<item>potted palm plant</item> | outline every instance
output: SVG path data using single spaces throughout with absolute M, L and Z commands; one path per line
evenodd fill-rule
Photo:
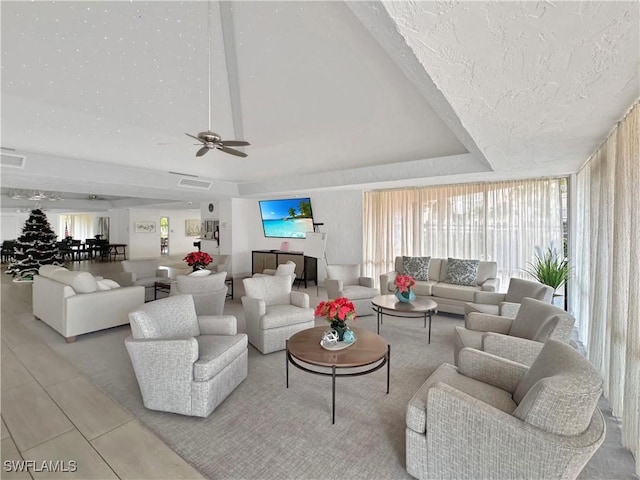
M 527 264 L 526 272 L 540 282 L 553 288 L 556 293 L 560 287 L 565 285 L 570 276 L 571 269 L 567 258 L 560 255 L 558 251 L 552 246 L 543 252 L 538 246 L 536 249 L 535 260 Z M 557 293 L 553 296 L 560 296 L 565 294 L 563 293 Z

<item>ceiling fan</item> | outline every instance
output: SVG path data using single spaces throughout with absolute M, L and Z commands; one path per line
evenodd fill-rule
M 187 133 L 186 135 L 200 142 L 203 146 L 196 153 L 196 157 L 202 156 L 212 149 L 217 149 L 230 154 L 241 157 L 247 157 L 246 153 L 240 151 L 229 147 L 246 146 L 250 145 L 249 142 L 238 140 L 222 140 L 221 136 L 211 130 L 211 112 L 212 108 L 211 93 L 211 11 L 211 2 L 208 2 L 208 101 L 208 130 L 197 134 L 197 136 Z

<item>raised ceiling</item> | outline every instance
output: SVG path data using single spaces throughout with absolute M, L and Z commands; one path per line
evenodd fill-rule
M 2 186 L 142 198 L 144 202 L 202 200 L 232 196 L 267 196 L 325 188 L 364 188 L 574 173 L 638 97 L 639 39 L 639 3 L 633 2 L 213 2 L 2 2 L 2 145 L 25 157 L 24 168 L 2 167 Z M 197 145 L 183 133 L 195 134 L 208 128 L 207 14 L 212 20 L 212 129 L 226 139 L 245 139 L 252 143 L 244 159 L 213 151 L 196 159 Z M 180 180 L 195 178 L 210 188 L 180 187 Z

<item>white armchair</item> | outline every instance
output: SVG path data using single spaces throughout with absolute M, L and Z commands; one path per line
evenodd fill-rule
M 314 309 L 309 308 L 309 295 L 302 292 L 292 292 L 289 276 L 261 276 L 243 279 L 245 294 L 242 298 L 242 303 L 245 315 L 247 333 L 251 344 L 264 354 L 285 349 L 287 339 L 299 331 L 314 327 Z
M 529 298 L 524 298 L 515 318 L 472 312 L 465 317 L 465 327 L 455 327 L 454 334 L 454 358 L 457 366 L 459 353 L 464 347 L 469 347 L 484 351 L 526 365 L 531 365 L 547 341 L 553 339 L 566 343 L 570 343 L 575 319 L 565 311 L 546 302 Z
M 475 292 L 474 297 L 474 302 L 465 303 L 465 316 L 472 312 L 477 312 L 503 316 L 511 318 L 515 318 L 523 299 L 528 297 L 546 302 L 551 303 L 554 291 L 552 287 L 537 282 L 511 277 L 507 293 L 485 292 L 486 291 Z
M 347 264 L 345 265 L 327 265 L 327 277 L 325 284 L 328 298 L 333 299 L 341 297 L 345 297 L 352 301 L 356 309 L 357 316 L 373 315 L 371 300 L 380 293 L 378 289 L 374 288 L 374 279 L 370 277 L 364 277 L 360 275 L 360 264 Z
M 291 279 L 291 284 L 295 283 L 296 275 L 295 271 L 297 264 L 292 261 L 288 261 L 283 264 L 279 264 L 276 269 L 265 269 L 262 273 L 258 273 L 254 274 L 254 277 L 264 276 L 268 275 L 283 276 L 289 276 Z
M 410 401 L 406 413 L 406 467 L 409 474 L 419 479 L 575 479 L 604 440 L 606 430 L 603 416 L 596 406 L 602 391 L 602 379 L 594 367 L 571 346 L 551 340 L 545 345 L 531 368 L 475 349 L 462 349 L 458 368 L 445 362 L 430 376 Z
M 174 295 L 144 305 L 129 315 L 131 335 L 124 340 L 140 389 L 145 407 L 151 409 L 206 418 L 247 376 L 248 351 L 246 334 L 238 333 L 236 318 L 232 316 L 197 316 L 191 295 Z
M 215 255 L 212 262 L 206 267 L 207 269 L 217 273 L 224 272 L 230 272 L 230 255 Z
M 228 289 L 225 283 L 226 277 L 226 271 L 209 275 L 207 276 L 192 276 L 178 275 L 175 282 L 171 284 L 170 295 L 187 294 L 192 295 L 197 315 L 222 315 L 224 308 L 227 291 Z
M 156 282 L 161 281 L 165 281 L 169 276 L 169 271 L 165 268 L 160 268 L 160 259 L 142 259 L 138 260 L 126 260 L 121 262 L 123 272 L 118 273 L 116 280 L 122 286 L 145 286 L 145 301 L 150 301 L 154 299 L 154 292 L 153 288 Z

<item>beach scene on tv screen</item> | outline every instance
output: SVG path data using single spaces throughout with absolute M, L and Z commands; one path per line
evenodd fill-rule
M 310 198 L 296 198 L 294 199 L 285 199 L 265 201 L 260 201 L 260 207 L 265 237 L 300 238 L 306 238 L 306 232 L 313 231 L 313 221 Z

